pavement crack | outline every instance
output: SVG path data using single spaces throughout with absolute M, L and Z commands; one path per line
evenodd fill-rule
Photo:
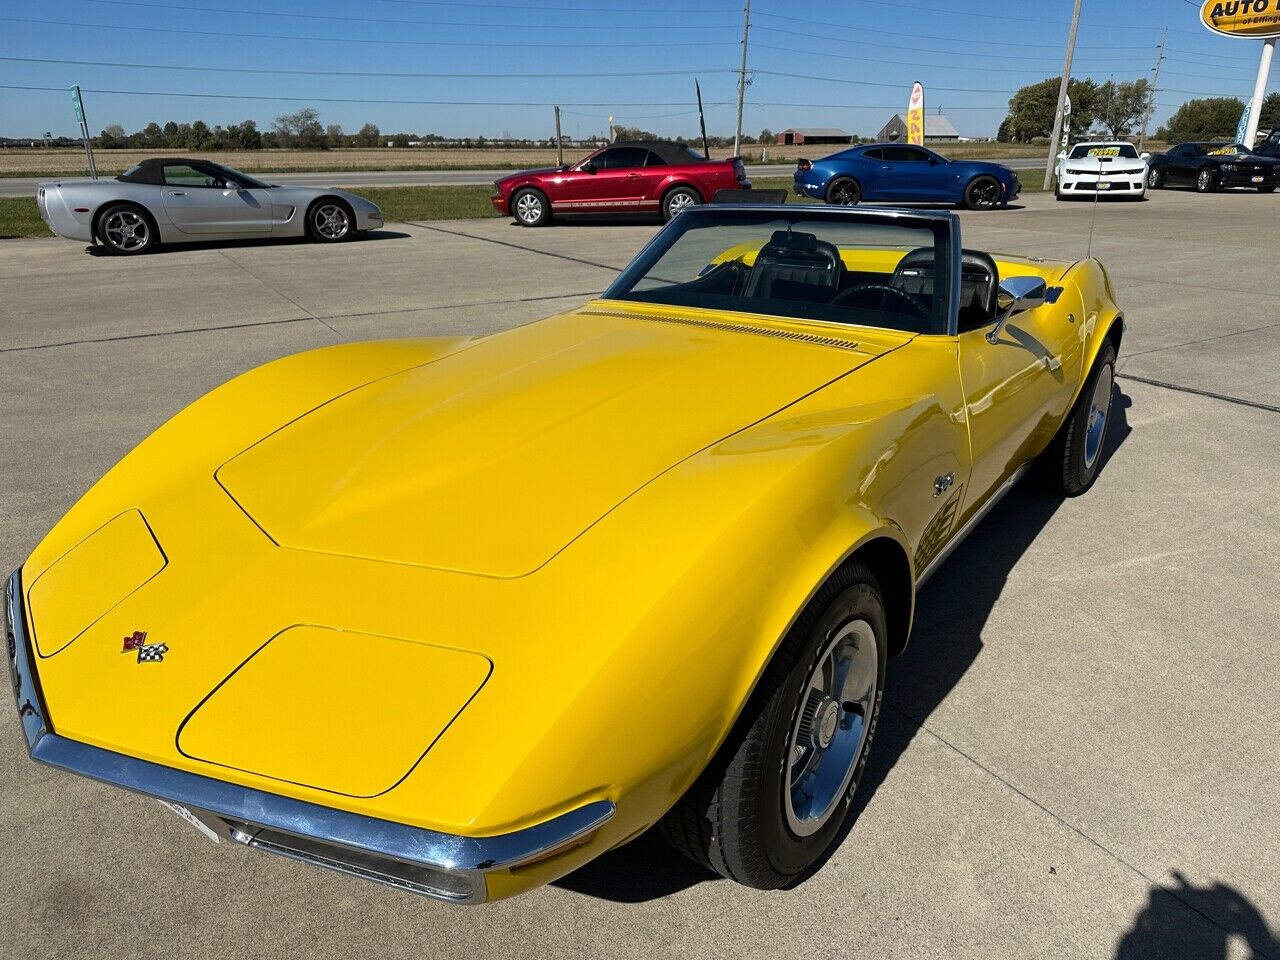
M 1181 348 L 1263 331 L 1280 326 L 1280 321 L 1275 323 L 1265 324 L 1257 327 L 1215 335 L 1175 344 L 1138 351 L 1125 351 L 1125 358 L 1127 359 Z
M 925 723 L 885 697 L 884 705 L 947 748 L 951 750 L 1038 809 L 1069 832 L 1074 834 L 1118 864 L 1126 868 L 1152 886 L 1163 890 L 1185 907 L 1225 934 L 1232 933 L 1226 926 L 1161 882 L 1099 841 L 1035 798 L 968 752 L 929 727 Z
M 227 261 L 263 286 L 305 313 L 312 319 L 323 325 L 341 340 L 346 338 L 323 318 L 318 316 L 303 304 L 278 289 L 265 279 L 255 273 L 242 263 L 231 257 L 227 251 L 221 250 L 217 252 Z
M 147 332 L 95 338 L 87 338 L 49 343 L 0 348 L 0 354 L 31 351 L 71 346 L 145 339 L 187 334 L 233 330 L 237 329 L 299 323 L 317 318 L 306 316 L 272 320 L 208 326 L 162 331 Z
M 1219 400 L 1238 405 L 1273 413 L 1280 413 L 1280 406 L 1241 398 L 1193 387 L 1180 385 L 1168 382 L 1145 377 L 1117 370 L 1116 378 L 1131 380 L 1148 385 L 1185 393 Z
M 507 241 L 475 235 L 460 231 L 453 231 L 419 222 L 411 221 L 402 221 L 406 225 L 458 237 L 485 242 L 540 255 L 555 258 L 608 270 L 614 273 L 620 272 L 622 268 L 614 265 L 606 264 L 555 252 L 538 249 Z

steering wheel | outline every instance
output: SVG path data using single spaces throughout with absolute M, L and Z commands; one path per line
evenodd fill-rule
M 891 285 L 872 283 L 853 287 L 839 294 L 831 301 L 831 305 L 857 306 L 884 311 L 895 309 L 886 302 L 895 301 L 904 305 L 910 313 L 918 319 L 927 320 L 931 319 L 930 313 L 924 305 L 912 295 Z

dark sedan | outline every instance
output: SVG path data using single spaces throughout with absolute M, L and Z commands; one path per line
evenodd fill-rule
M 1154 190 L 1165 186 L 1190 185 L 1202 193 L 1237 187 L 1254 189 L 1264 193 L 1274 192 L 1280 182 L 1280 161 L 1255 153 L 1243 145 L 1202 142 L 1192 142 L 1178 145 L 1163 153 L 1153 155 L 1149 160 L 1148 187 Z

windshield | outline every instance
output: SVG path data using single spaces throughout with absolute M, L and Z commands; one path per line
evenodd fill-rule
M 1248 148 L 1241 144 L 1228 144 L 1224 145 L 1206 145 L 1205 150 L 1207 156 L 1238 156 L 1251 154 L 1251 152 Z
M 686 210 L 673 220 L 603 294 L 608 299 L 741 312 L 923 333 L 945 333 L 949 328 L 951 221 L 945 217 L 849 211 L 825 211 L 821 208 L 769 209 L 717 208 L 712 206 Z
M 1125 143 L 1121 144 L 1079 144 L 1072 150 L 1069 159 L 1074 160 L 1098 157 L 1105 157 L 1129 159 L 1139 159 L 1139 153 L 1132 144 Z
M 269 185 L 249 175 L 224 165 L 220 164 L 210 163 L 209 165 L 215 167 L 234 179 L 243 186 L 253 189 L 260 188 L 267 188 Z

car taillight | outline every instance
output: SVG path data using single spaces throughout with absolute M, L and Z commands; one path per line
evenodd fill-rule
M 809 159 L 800 158 L 797 163 L 797 169 L 807 171 L 812 169 L 812 163 Z

